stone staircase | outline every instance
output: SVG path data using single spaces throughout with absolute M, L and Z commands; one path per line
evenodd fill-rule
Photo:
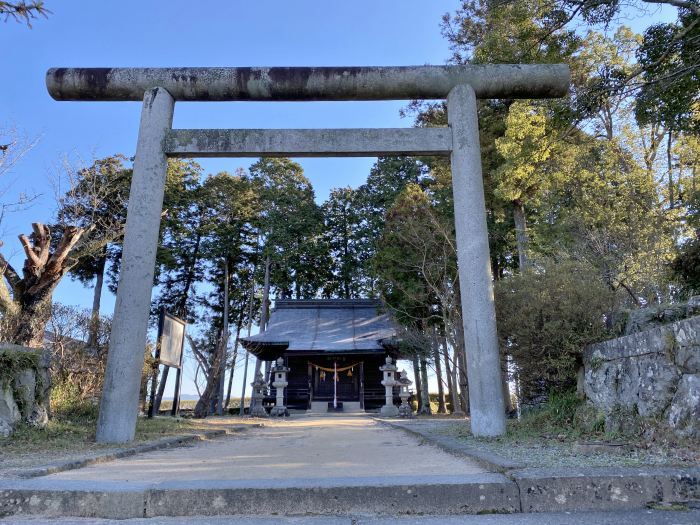
M 328 401 L 313 401 L 311 404 L 311 408 L 305 412 L 309 415 L 320 415 L 329 413 L 328 408 Z M 353 413 L 365 413 L 361 406 L 360 402 L 354 402 L 342 401 L 342 413 L 346 414 Z

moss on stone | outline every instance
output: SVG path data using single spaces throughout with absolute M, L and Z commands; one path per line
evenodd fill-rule
M 39 367 L 40 351 L 20 351 L 9 348 L 0 348 L 0 382 L 11 382 L 21 371 L 30 369 L 37 372 Z

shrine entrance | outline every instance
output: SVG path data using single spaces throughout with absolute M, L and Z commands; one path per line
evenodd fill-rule
M 341 402 L 343 401 L 360 402 L 360 388 L 362 372 L 362 361 L 352 364 L 347 364 L 343 358 L 332 358 L 328 357 L 319 362 L 310 363 L 312 370 L 312 396 L 315 401 L 332 401 L 336 399 Z
M 492 65 L 408 66 L 401 67 L 241 68 L 54 68 L 47 72 L 47 89 L 55 100 L 143 101 L 123 247 L 121 267 L 96 437 L 99 442 L 114 443 L 134 440 L 140 387 L 168 157 L 351 156 L 449 156 L 451 163 L 457 252 L 467 366 L 472 433 L 477 436 L 497 436 L 505 433 L 505 414 L 489 252 L 489 245 L 481 165 L 476 99 L 503 98 L 549 98 L 566 96 L 571 74 L 564 64 L 528 65 Z M 175 101 L 230 101 L 411 100 L 415 99 L 447 99 L 448 127 L 395 129 L 171 129 Z

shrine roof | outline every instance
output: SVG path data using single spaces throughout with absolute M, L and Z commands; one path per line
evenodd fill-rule
M 269 358 L 272 352 L 324 353 L 322 352 L 363 353 L 386 352 L 396 345 L 396 327 L 390 315 L 382 311 L 379 302 L 375 300 L 359 299 L 337 300 L 277 300 L 265 332 L 250 337 L 242 338 L 242 343 L 246 349 L 264 359 Z

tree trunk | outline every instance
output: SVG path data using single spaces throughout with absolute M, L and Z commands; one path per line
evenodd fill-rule
M 228 353 L 229 327 L 229 262 L 227 258 L 224 263 L 225 267 L 224 286 L 224 306 L 222 328 L 222 340 L 220 344 L 220 368 L 218 374 L 217 404 L 216 408 L 216 412 L 219 416 L 223 415 L 223 411 L 224 399 L 223 400 L 225 375 Z
M 200 418 L 206 417 L 211 413 L 218 410 L 222 404 L 218 398 L 223 389 L 222 377 L 221 374 L 225 369 L 228 334 L 228 282 L 229 278 L 228 267 L 228 261 L 225 261 L 224 268 L 224 308 L 222 320 L 222 327 L 218 343 L 215 352 L 214 358 L 209 368 L 207 375 L 207 383 L 205 389 L 197 403 L 194 410 L 194 416 Z
M 505 410 L 507 414 L 511 413 L 513 408 L 512 403 L 508 379 L 507 362 L 503 364 L 505 364 L 505 368 L 502 372 L 502 384 L 504 400 Z
M 452 378 L 452 368 L 450 364 L 449 351 L 446 338 L 443 338 L 443 342 L 442 351 L 445 364 L 445 374 L 447 381 L 449 404 L 450 413 L 454 413 L 458 404 L 457 396 Z
M 169 373 L 170 366 L 164 366 L 160 381 L 154 402 L 153 414 L 157 415 L 159 414 L 161 404 Z M 175 399 L 172 400 L 175 402 Z
M 425 358 L 421 358 L 420 363 L 421 371 L 421 389 L 423 401 L 423 405 L 419 413 L 424 414 L 430 415 L 432 412 L 430 404 L 429 389 L 428 383 L 427 366 L 427 361 Z
M 97 263 L 96 280 L 93 295 L 93 300 L 87 346 L 88 349 L 96 349 L 99 327 L 99 322 L 101 299 L 101 295 L 103 287 L 106 262 L 106 248 L 102 250 L 102 251 Z
M 438 393 L 438 406 L 437 413 L 443 414 L 447 413 L 446 409 L 444 395 L 444 391 L 442 373 L 442 368 L 440 360 L 439 342 L 435 333 L 433 341 L 433 355 L 437 379 Z
M 243 315 L 241 315 L 238 321 L 236 331 L 236 336 L 234 344 L 234 351 L 232 360 L 231 364 L 225 404 L 225 408 L 228 409 L 230 402 L 232 386 L 234 374 L 238 351 L 239 342 L 240 338 L 240 333 L 242 326 Z
M 23 234 L 19 236 L 26 257 L 23 268 L 23 276 L 21 280 L 17 273 L 4 258 L 0 257 L 0 263 L 4 268 L 4 277 L 8 282 L 13 291 L 13 302 L 17 305 L 12 309 L 16 315 L 13 320 L 13 326 L 9 333 L 8 342 L 20 345 L 41 348 L 44 344 L 46 326 L 49 320 L 53 292 L 60 281 L 73 265 L 75 260 L 72 256 L 76 247 L 83 236 L 88 230 L 76 227 L 65 227 L 61 237 L 53 250 L 50 231 L 46 225 L 39 223 L 32 223 L 33 232 L 29 238 Z
M 453 365 L 456 371 L 455 382 L 459 381 L 459 390 L 460 410 L 467 415 L 470 413 L 469 408 L 469 403 L 468 380 L 466 362 L 466 354 L 464 342 L 464 335 L 461 320 L 455 334 L 455 343 Z
M 245 358 L 244 371 L 239 409 L 239 415 L 243 416 L 245 412 L 245 393 L 247 386 L 247 375 L 249 359 L 249 354 L 246 350 Z M 250 337 L 252 329 L 253 305 L 255 284 L 254 280 L 251 284 L 249 299 L 248 321 L 247 332 L 248 337 Z
M 25 293 L 21 299 L 19 315 L 16 321 L 15 327 L 10 339 L 11 343 L 34 348 L 41 348 L 44 344 L 46 326 L 50 318 L 51 313 L 52 295 Z
M 271 260 L 267 255 L 265 263 L 265 271 L 262 302 L 261 309 L 261 317 L 259 331 L 260 333 L 264 332 L 267 324 L 269 313 L 269 303 L 270 275 Z M 256 358 L 255 368 L 253 377 L 256 378 L 262 367 L 262 361 L 258 358 Z M 255 400 L 251 397 L 251 411 Z M 268 366 L 266 363 L 266 374 L 267 376 Z
M 528 258 L 527 254 L 529 241 L 528 240 L 527 227 L 524 207 L 521 201 L 517 200 L 513 202 L 513 216 L 515 225 L 516 237 L 516 243 L 519 261 L 519 268 L 521 273 L 525 271 L 528 267 Z
M 465 415 L 466 413 L 464 409 L 464 402 L 463 397 L 460 392 L 459 375 L 459 371 L 460 365 L 458 359 L 458 352 L 457 347 L 453 348 L 452 361 L 452 379 L 455 395 L 455 401 L 453 413 L 459 415 Z
M 672 143 L 673 133 L 672 129 L 668 129 L 667 150 L 667 162 L 668 182 L 669 202 L 669 206 L 672 210 L 675 205 L 674 185 L 673 178 L 672 153 Z
M 468 379 L 466 371 L 466 364 L 462 363 L 459 367 L 460 394 L 460 399 L 462 407 L 463 412 L 468 415 L 470 414 L 469 399 L 468 383 Z M 462 361 L 465 359 L 463 355 L 459 357 L 461 357 Z
M 417 407 L 419 413 L 423 406 L 422 378 L 421 377 L 419 363 L 418 358 L 415 354 L 412 359 L 415 383 L 416 383 L 416 389 Z
M 270 302 L 269 298 L 270 282 L 270 277 L 271 263 L 270 256 L 268 255 L 265 262 L 265 268 L 263 292 L 261 311 L 260 332 L 265 331 L 269 317 L 269 310 Z

